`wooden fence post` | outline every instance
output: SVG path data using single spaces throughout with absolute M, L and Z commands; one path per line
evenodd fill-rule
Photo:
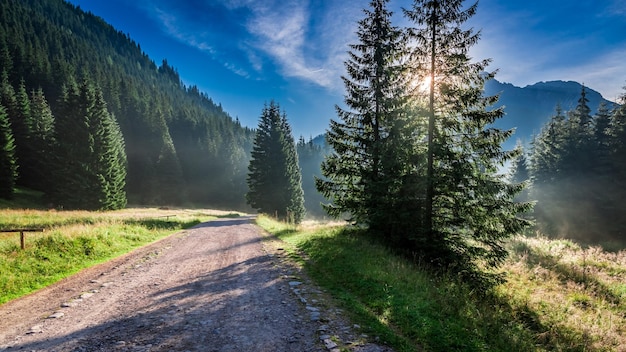
M 21 229 L 0 229 L 0 232 L 13 233 L 19 232 L 20 234 L 20 247 L 23 251 L 25 248 L 25 232 L 42 232 L 45 230 L 42 228 L 23 228 Z

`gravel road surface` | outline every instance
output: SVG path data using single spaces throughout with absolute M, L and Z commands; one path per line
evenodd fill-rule
M 369 339 L 359 332 L 359 327 L 347 321 L 325 293 L 316 288 L 292 262 L 282 254 L 281 242 L 266 234 L 252 222 L 250 217 L 211 221 L 173 235 L 114 260 L 83 271 L 50 287 L 0 306 L 0 351 L 238 351 L 333 351 L 346 350 L 363 352 L 392 351 L 386 347 L 364 342 Z

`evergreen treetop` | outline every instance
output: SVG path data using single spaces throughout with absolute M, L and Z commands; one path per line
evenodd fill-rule
M 301 176 L 295 144 L 287 119 L 286 114 L 282 112 L 278 103 L 271 101 L 269 105 L 265 106 L 262 112 L 255 138 L 248 170 L 247 182 L 249 189 L 246 198 L 249 205 L 260 212 L 285 220 L 297 223 L 301 222 L 305 214 Z

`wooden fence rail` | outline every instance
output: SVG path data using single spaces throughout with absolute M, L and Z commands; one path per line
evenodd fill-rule
M 45 230 L 42 228 L 18 228 L 16 229 L 1 229 L 0 232 L 5 233 L 15 233 L 19 232 L 20 234 L 20 246 L 23 251 L 25 248 L 25 237 L 24 233 L 27 232 L 42 232 Z

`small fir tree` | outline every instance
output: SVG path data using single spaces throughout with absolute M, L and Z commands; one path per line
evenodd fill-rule
M 516 147 L 520 152 L 518 156 L 513 161 L 511 167 L 511 171 L 510 182 L 514 184 L 523 184 L 527 185 L 530 181 L 530 176 L 527 159 L 522 144 L 518 143 Z M 523 191 L 518 194 L 515 199 L 518 201 L 523 201 L 525 202 L 529 200 L 529 191 L 526 186 Z
M 615 227 L 619 232 L 619 238 L 622 239 L 625 237 L 623 230 L 626 226 L 626 219 L 623 215 L 622 209 L 623 200 L 626 199 L 626 86 L 623 86 L 624 91 L 620 97 L 619 102 L 621 105 L 615 108 L 611 115 L 609 126 L 607 130 L 609 137 L 609 159 L 612 166 L 611 199 L 613 204 L 617 205 L 613 213 L 613 217 L 615 219 Z
M 282 113 L 278 104 L 271 100 L 269 106 L 265 106 L 262 112 L 255 138 L 249 166 L 247 182 L 249 189 L 246 195 L 247 203 L 252 207 L 263 213 L 296 223 L 300 223 L 305 214 L 304 201 L 301 176 L 295 144 L 287 119 L 286 114 Z
M 31 102 L 26 89 L 24 80 L 22 80 L 16 92 L 17 109 L 12 119 L 12 124 L 19 127 L 19 134 L 15 134 L 16 142 L 16 153 L 20 167 L 20 175 L 18 180 L 18 184 L 29 188 L 34 188 L 39 180 L 37 167 L 38 161 L 36 160 L 37 156 L 34 150 L 35 138 L 33 131 L 34 118 L 32 111 Z

